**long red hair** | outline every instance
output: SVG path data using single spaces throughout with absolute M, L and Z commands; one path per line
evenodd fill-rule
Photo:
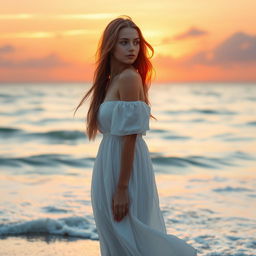
M 85 122 L 87 121 L 86 132 L 89 140 L 93 139 L 94 140 L 97 134 L 98 129 L 97 116 L 100 105 L 103 102 L 109 86 L 110 72 L 110 61 L 111 53 L 113 50 L 118 39 L 119 31 L 123 28 L 129 27 L 136 29 L 139 35 L 140 41 L 140 48 L 137 59 L 132 65 L 137 70 L 140 75 L 142 79 L 145 98 L 145 102 L 149 105 L 148 94 L 148 90 L 151 84 L 151 80 L 153 67 L 149 59 L 154 55 L 154 50 L 152 46 L 145 40 L 138 26 L 134 23 L 130 17 L 125 15 L 126 18 L 122 18 L 120 17 L 113 20 L 108 24 L 103 33 L 99 41 L 98 46 L 96 53 L 96 67 L 93 78 L 93 85 L 84 96 L 76 108 L 74 114 L 76 113 L 77 109 L 81 106 L 92 92 L 92 95 L 89 108 Z M 151 51 L 151 55 L 149 55 L 149 50 Z M 151 114 L 150 116 L 154 118 Z

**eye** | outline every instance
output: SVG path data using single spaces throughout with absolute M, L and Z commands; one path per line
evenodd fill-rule
M 127 41 L 120 41 L 120 44 L 124 45 L 127 44 Z M 141 42 L 137 40 L 137 41 L 134 42 L 135 45 L 137 45 Z

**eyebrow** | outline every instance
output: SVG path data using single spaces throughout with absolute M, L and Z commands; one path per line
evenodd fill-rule
M 121 39 L 130 39 L 128 38 L 118 38 Z M 134 38 L 134 40 L 139 39 L 141 38 Z

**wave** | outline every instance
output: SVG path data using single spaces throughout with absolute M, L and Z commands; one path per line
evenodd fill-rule
M 2 112 L 0 112 L 0 115 L 5 116 L 14 116 L 16 117 L 21 115 L 25 115 L 31 113 L 36 114 L 38 114 L 33 112 L 41 112 L 45 111 L 45 109 L 41 107 L 32 107 L 34 108 L 23 109 L 19 109 L 15 111 L 11 112 L 6 112 L 8 111 Z
M 40 133 L 30 133 L 28 136 L 44 138 L 51 139 L 65 140 L 69 140 L 84 139 L 86 135 L 83 132 L 75 130 L 71 131 L 63 130 L 58 130 L 56 131 L 51 131 Z
M 235 115 L 236 113 L 236 112 L 229 110 L 225 109 L 221 110 L 209 109 L 205 108 L 201 109 L 195 108 L 194 109 L 182 110 L 171 110 L 165 111 L 165 113 L 170 114 L 191 114 L 195 113 L 215 115 Z
M 6 136 L 4 135 L 8 134 L 6 135 L 20 132 L 22 132 L 22 129 L 15 128 L 11 127 L 0 127 L 0 136 L 2 135 Z
M 240 141 L 252 141 L 256 139 L 254 137 L 244 136 L 245 137 L 239 136 L 241 134 L 227 133 L 221 133 L 219 134 L 213 135 L 212 138 L 217 139 L 221 139 L 221 141 L 233 142 Z
M 198 156 L 191 156 L 189 157 L 153 157 L 152 160 L 155 164 L 183 167 L 190 166 L 195 166 L 200 167 L 214 169 L 212 168 L 217 168 L 220 166 L 218 165 L 227 166 L 225 165 L 230 166 L 235 164 L 230 162 L 226 160 L 219 158 L 208 157 Z
M 253 190 L 248 188 L 242 187 L 235 187 L 228 186 L 224 187 L 218 188 L 213 189 L 213 191 L 218 192 L 240 192 L 249 191 L 253 191 Z
M 98 235 L 94 224 L 86 218 L 77 216 L 71 216 L 73 217 L 59 218 L 60 219 L 43 218 L 29 221 L 13 223 L 9 223 L 0 225 L 0 236 L 6 236 L 29 235 L 35 235 L 39 234 L 50 235 L 57 235 L 75 237 L 84 238 L 94 240 L 98 240 Z
M 256 121 L 250 121 L 252 122 L 247 122 L 246 125 L 255 126 L 256 126 Z
M 161 156 L 152 154 L 151 158 L 153 163 L 154 164 L 162 166 L 169 166 L 184 167 L 195 166 L 205 168 L 213 169 L 221 167 L 230 166 L 236 166 L 236 159 L 239 163 L 239 159 L 248 160 L 255 160 L 254 157 L 246 153 L 239 151 L 230 153 L 232 154 L 225 156 L 221 157 L 223 158 L 217 157 L 191 156 L 183 157 L 165 156 Z M 75 158 L 74 156 L 67 154 L 41 154 L 37 155 L 33 155 L 21 157 L 0 157 L 0 166 L 4 166 L 19 167 L 23 165 L 37 166 L 46 167 L 53 167 L 61 165 L 75 167 L 91 167 L 91 165 L 95 160 L 95 158 Z
M 21 157 L 0 157 L 0 165 L 4 166 L 19 167 L 25 164 L 27 165 L 38 166 L 51 166 L 66 165 L 76 167 L 87 167 L 89 166 L 88 161 L 90 161 L 93 159 L 89 158 L 74 158 L 67 154 L 42 154 L 38 155 L 29 156 Z
M 83 132 L 76 130 L 61 130 L 42 132 L 37 132 L 33 133 L 33 132 L 28 133 L 22 129 L 10 127 L 0 127 L 0 138 L 1 136 L 5 137 L 9 135 L 13 135 L 22 136 L 24 140 L 25 139 L 33 138 L 37 138 L 42 139 L 40 138 L 46 139 L 53 140 L 51 139 L 58 140 L 72 140 L 85 139 L 87 135 Z

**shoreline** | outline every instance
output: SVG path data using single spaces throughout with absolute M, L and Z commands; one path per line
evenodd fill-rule
M 99 241 L 97 240 L 92 240 L 70 237 L 63 237 L 51 235 L 43 236 L 45 235 L 31 235 L 27 236 L 0 236 L 0 255 L 3 256 L 52 256 L 50 255 L 59 256 L 78 256 L 82 255 L 91 256 L 100 256 Z

